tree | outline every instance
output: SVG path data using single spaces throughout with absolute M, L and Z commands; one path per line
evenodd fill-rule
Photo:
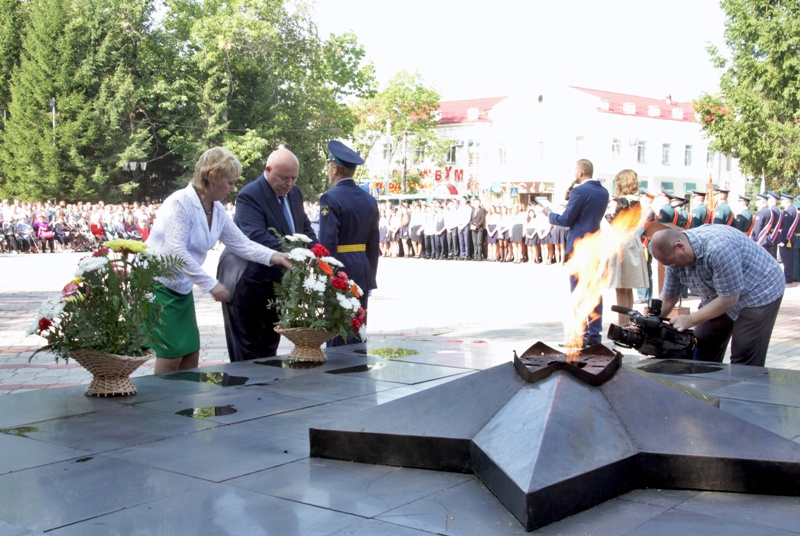
M 363 155 L 369 154 L 382 139 L 385 145 L 387 129 L 390 134 L 389 154 L 390 168 L 399 163 L 401 168 L 405 159 L 406 169 L 423 158 L 431 159 L 438 163 L 443 163 L 447 141 L 439 139 L 434 129 L 437 124 L 435 113 L 439 107 L 440 95 L 434 90 L 426 86 L 420 75 L 401 71 L 392 78 L 384 89 L 373 97 L 360 100 L 354 107 L 359 120 L 353 134 L 355 150 Z M 413 184 L 419 182 L 413 173 L 407 173 L 405 178 Z M 362 168 L 359 172 L 361 177 L 371 171 Z
M 283 144 L 299 157 L 304 180 L 299 184 L 307 195 L 322 191 L 325 185 L 324 166 L 324 141 L 349 134 L 355 123 L 354 117 L 342 101 L 350 96 L 369 94 L 375 84 L 372 65 L 361 65 L 365 53 L 352 34 L 332 35 L 325 43 L 320 40 L 306 6 L 301 3 L 291 13 L 283 0 L 242 0 L 220 1 L 172 0 L 165 24 L 180 40 L 179 47 L 189 52 L 187 74 L 196 89 L 193 100 L 198 103 L 196 123 L 200 136 L 193 140 L 194 150 L 187 152 L 187 157 L 195 158 L 210 145 L 225 145 L 239 157 L 244 167 L 243 175 L 251 179 L 262 172 L 268 154 Z
M 721 4 L 727 16 L 725 34 L 729 58 L 712 46 L 708 48 L 715 66 L 723 70 L 720 83 L 721 91 L 718 95 L 703 94 L 694 104 L 705 132 L 711 137 L 711 148 L 738 158 L 743 172 L 759 181 L 763 175 L 770 189 L 796 188 L 800 177 L 800 3 L 781 0 L 723 0 Z

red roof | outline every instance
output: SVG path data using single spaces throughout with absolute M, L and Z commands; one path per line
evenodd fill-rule
M 655 119 L 663 119 L 675 121 L 696 122 L 692 102 L 677 102 L 668 97 L 660 99 L 630 95 L 599 90 L 570 86 L 576 90 L 598 97 L 600 101 L 598 111 L 606 113 L 644 117 Z
M 438 124 L 441 125 L 455 124 L 469 122 L 490 122 L 488 112 L 497 104 L 508 97 L 502 97 L 484 98 L 450 101 L 442 101 L 438 104 L 441 117 Z M 477 116 L 474 118 L 470 116 L 469 110 L 477 110 Z

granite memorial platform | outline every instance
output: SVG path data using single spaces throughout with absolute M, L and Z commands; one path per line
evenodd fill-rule
M 634 489 L 569 517 L 530 532 L 474 474 L 370 464 L 310 457 L 309 431 L 344 419 L 356 423 L 360 414 L 441 385 L 451 385 L 513 360 L 485 344 L 458 343 L 420 337 L 403 340 L 402 346 L 419 353 L 393 359 L 381 358 L 379 350 L 396 343 L 372 339 L 368 344 L 326 350 L 330 361 L 316 368 L 292 368 L 280 359 L 220 365 L 171 375 L 134 378 L 138 396 L 102 399 L 85 397 L 82 386 L 22 393 L 0 398 L 0 531 L 1 535 L 55 534 L 306 535 L 427 535 L 585 534 L 658 536 L 663 534 L 778 535 L 800 534 L 800 497 L 767 494 L 753 494 L 677 489 Z M 644 359 L 626 353 L 620 373 L 635 374 L 632 368 L 718 398 L 720 412 L 736 418 L 719 422 L 744 422 L 740 430 L 730 430 L 730 442 L 737 442 L 737 431 L 752 440 L 753 425 L 795 443 L 800 442 L 800 371 Z M 457 415 L 470 407 L 467 403 L 450 409 Z M 420 416 L 435 409 L 436 399 L 430 408 L 418 408 Z M 477 394 L 465 389 L 462 395 L 465 401 Z

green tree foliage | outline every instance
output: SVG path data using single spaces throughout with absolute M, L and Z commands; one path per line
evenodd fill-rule
M 737 157 L 744 173 L 760 183 L 761 176 L 765 177 L 768 189 L 797 188 L 800 171 L 800 4 L 783 0 L 723 0 L 721 4 L 727 16 L 725 34 L 728 56 L 710 45 L 709 52 L 715 65 L 723 71 L 720 85 L 722 93 L 715 95 L 702 95 L 695 104 L 703 128 L 712 139 L 711 148 Z
M 211 145 L 225 145 L 241 158 L 246 180 L 260 175 L 269 152 L 284 144 L 301 158 L 302 188 L 311 195 L 325 188 L 324 144 L 328 139 L 348 137 L 356 122 L 356 116 L 345 103 L 346 99 L 374 95 L 375 80 L 372 65 L 363 63 L 364 51 L 351 33 L 320 39 L 305 3 L 280 0 L 168 0 L 154 22 L 155 0 L 0 0 L 0 49 L 9 51 L 0 64 L 0 97 L 7 79 L 9 116 L 0 143 L 0 193 L 24 198 L 121 201 L 135 191 L 141 199 L 161 199 L 187 180 L 199 155 Z M 147 170 L 134 175 L 122 169 L 121 164 L 132 161 L 148 162 Z M 55 99 L 55 136 L 54 131 L 51 99 Z M 16 19 L 5 18 L 7 14 L 20 14 Z M 28 7 L 28 17 L 19 10 Z
M 393 168 L 399 166 L 401 170 L 404 156 L 407 170 L 424 158 L 432 159 L 439 164 L 443 163 L 448 141 L 439 139 L 434 130 L 437 120 L 434 114 L 439 108 L 440 95 L 434 90 L 426 86 L 420 75 L 401 71 L 393 77 L 384 89 L 372 97 L 360 100 L 353 106 L 359 122 L 354 131 L 355 149 L 361 154 L 366 155 L 375 148 L 385 146 L 387 130 L 390 134 L 390 159 Z M 413 172 L 406 175 L 407 188 L 415 189 L 420 180 Z M 369 174 L 370 170 L 360 170 L 360 174 Z M 371 170 L 372 175 L 382 176 L 375 170 Z

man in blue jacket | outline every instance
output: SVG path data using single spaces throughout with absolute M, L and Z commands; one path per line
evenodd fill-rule
M 279 266 L 267 266 L 242 259 L 226 249 L 222 253 L 218 267 L 218 278 L 227 288 L 232 290 L 230 301 L 222 304 L 225 332 L 230 362 L 276 356 L 281 336 L 273 330 L 279 313 L 267 303 L 275 298 L 274 283 L 282 281 L 283 269 Z M 296 183 L 299 172 L 299 163 L 297 158 L 289 149 L 281 148 L 270 154 L 267 160 L 264 173 L 242 188 L 237 198 L 234 221 L 249 239 L 281 252 L 282 245 L 271 229 L 275 230 L 284 236 L 299 233 L 306 235 L 316 243 L 316 237 L 304 208 L 303 197 Z
M 609 201 L 609 192 L 598 180 L 593 179 L 593 165 L 591 161 L 582 158 L 576 162 L 576 180 L 579 184 L 571 192 L 567 206 L 562 214 L 553 213 L 546 207 L 544 213 L 548 215 L 550 224 L 568 227 L 566 250 L 567 258 L 571 257 L 576 240 L 580 239 L 587 235 L 598 231 Z M 587 320 L 582 343 L 584 347 L 601 342 L 602 318 L 603 303 L 601 297 L 592 314 Z M 570 275 L 570 287 L 572 292 L 576 288 L 578 281 L 576 276 Z

